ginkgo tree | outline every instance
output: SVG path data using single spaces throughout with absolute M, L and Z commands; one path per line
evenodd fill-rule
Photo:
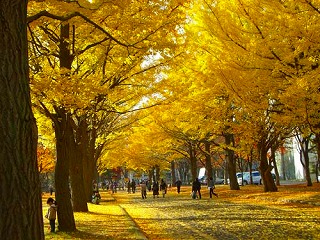
M 70 196 L 68 192 L 68 171 L 83 171 L 81 166 L 76 161 L 81 151 L 71 150 L 76 148 L 76 131 L 79 127 L 81 122 L 86 121 L 84 125 L 89 129 L 95 129 L 96 118 L 92 118 L 99 111 L 107 111 L 123 113 L 136 105 L 144 94 L 149 91 L 155 69 L 174 55 L 173 48 L 179 35 L 176 28 L 184 20 L 183 7 L 188 2 L 176 1 L 150 1 L 146 2 L 134 1 L 94 1 L 91 6 L 88 2 L 58 1 L 29 1 L 30 56 L 32 73 L 32 85 L 38 106 L 42 108 L 42 112 L 53 120 L 57 143 L 56 184 L 58 201 L 67 203 L 58 212 L 60 225 L 62 230 L 74 230 L 75 226 L 69 202 Z M 161 58 L 156 61 L 153 56 L 161 53 Z M 70 174 L 72 178 L 83 174 Z M 94 138 L 91 147 L 95 147 Z M 144 61 L 150 64 L 143 65 Z
M 242 111 L 249 111 L 256 123 L 261 119 L 259 126 L 261 130 L 256 133 L 261 138 L 257 144 L 260 162 L 260 167 L 265 185 L 265 191 L 276 191 L 270 172 L 267 156 L 271 146 L 267 136 L 276 132 L 273 126 L 285 123 L 290 123 L 290 119 L 295 116 L 286 109 L 286 102 L 281 98 L 285 93 L 290 95 L 289 88 L 296 81 L 318 71 L 318 65 L 315 60 L 318 41 L 313 29 L 318 25 L 315 21 L 317 15 L 316 6 L 310 1 L 289 1 L 285 2 L 265 1 L 198 1 L 193 8 L 193 28 L 198 36 L 197 41 L 200 47 L 206 50 L 209 59 L 205 64 L 226 88 L 236 106 L 241 107 Z M 241 115 L 234 118 L 237 120 L 241 119 Z M 296 14 L 300 14 L 301 18 L 296 18 Z

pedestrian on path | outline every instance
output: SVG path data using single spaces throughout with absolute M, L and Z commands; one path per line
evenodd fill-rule
M 166 182 L 162 179 L 161 180 L 160 187 L 160 191 L 162 191 L 163 198 L 164 198 L 166 193 L 167 193 L 167 186 Z
M 136 189 L 136 184 L 134 179 L 132 179 L 131 188 L 132 186 L 132 193 L 135 193 Z
M 208 186 L 210 198 L 212 198 L 212 195 L 216 195 L 214 196 L 218 197 L 218 194 L 214 193 L 215 185 L 214 186 L 214 181 L 212 177 L 210 177 L 207 185 Z
M 153 192 L 153 198 L 157 197 L 155 196 L 159 197 L 159 185 L 158 181 L 154 181 L 152 188 Z
M 148 194 L 146 192 L 147 188 L 146 184 L 143 180 L 140 185 L 141 191 L 141 193 L 142 199 L 146 199 L 148 197 L 146 195 Z
M 194 195 L 194 193 L 197 194 L 198 192 L 198 196 L 200 200 L 201 198 L 201 184 L 199 180 L 197 179 L 199 178 L 195 178 L 195 179 L 192 184 L 192 191 Z
M 47 203 L 49 206 L 47 213 L 45 216 L 49 221 L 50 223 L 50 232 L 53 233 L 55 232 L 55 224 L 57 208 L 57 204 L 55 200 L 51 197 L 47 199 Z
M 180 191 L 182 183 L 180 179 L 178 180 L 177 180 L 175 184 L 176 184 L 178 195 L 180 192 Z
M 129 193 L 131 193 L 131 184 L 130 180 L 128 180 L 127 187 L 128 194 Z

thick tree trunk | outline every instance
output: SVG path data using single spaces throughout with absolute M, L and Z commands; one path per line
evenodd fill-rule
M 69 175 L 70 161 L 68 153 L 70 149 L 69 143 L 72 141 L 67 138 L 73 138 L 73 131 L 71 126 L 68 126 L 68 116 L 63 109 L 58 110 L 56 111 L 60 113 L 56 120 L 54 125 L 56 140 L 56 144 L 57 158 L 55 170 L 55 178 L 56 198 L 58 205 L 58 209 L 57 213 L 58 215 L 59 231 L 76 231 L 75 221 L 73 213 L 71 201 L 71 197 L 69 185 Z
M 260 142 L 258 145 L 259 156 L 260 160 L 260 171 L 264 186 L 264 191 L 267 192 L 277 192 L 278 190 L 276 185 L 272 177 L 271 172 L 271 167 L 269 164 L 267 155 L 268 151 L 268 149 L 266 145 Z
M 56 199 L 58 203 L 58 212 L 59 231 L 75 231 L 76 229 L 72 206 L 71 201 L 71 197 L 69 185 L 69 171 L 71 162 L 68 152 L 70 148 L 69 144 L 74 141 L 73 132 L 72 126 L 68 125 L 70 124 L 70 114 L 66 112 L 63 107 L 56 107 L 56 112 L 58 115 L 54 122 L 56 141 L 57 159 L 55 171 Z M 60 31 L 59 57 L 60 63 L 60 68 L 71 69 L 72 59 L 70 55 L 69 44 L 69 24 L 62 24 Z
M 276 162 L 276 147 L 272 147 L 274 148 L 271 148 L 271 161 L 273 164 L 274 171 L 276 176 L 276 185 L 279 186 L 280 186 L 280 181 L 278 168 Z
M 237 180 L 236 173 L 236 161 L 234 155 L 234 151 L 229 148 L 225 149 L 226 153 L 227 166 L 230 182 L 230 189 L 233 190 L 239 190 L 240 188 Z M 232 147 L 233 145 L 233 135 L 231 134 L 225 134 L 225 141 L 226 145 Z
M 0 187 L 1 191 L 0 198 L 0 235 L 1 239 L 30 240 L 37 239 L 44 239 L 41 194 L 36 152 L 37 144 L 37 129 L 34 117 L 32 113 L 31 106 L 28 72 L 27 37 L 26 30 L 27 0 L 0 0 L 0 7 L 0 86 L 0 107 L 1 111 L 0 118 Z
M 85 194 L 87 199 L 87 201 L 91 201 L 92 191 L 92 184 L 93 180 L 96 180 L 96 175 L 98 175 L 97 170 L 97 160 L 99 157 L 101 153 L 103 146 L 100 146 L 96 148 L 96 138 L 97 136 L 95 128 L 89 130 L 88 123 L 85 121 L 81 122 L 84 126 L 81 127 L 82 131 L 81 142 L 79 146 L 81 150 L 83 158 L 83 177 Z
M 71 149 L 69 151 L 71 161 L 70 170 L 70 177 L 72 197 L 73 212 L 88 212 L 87 199 L 85 192 L 84 184 L 83 163 L 83 152 L 81 148 L 82 136 L 84 134 L 86 134 L 86 127 L 81 121 L 77 129 L 76 138 L 76 142 L 71 138 L 72 142 L 70 144 Z

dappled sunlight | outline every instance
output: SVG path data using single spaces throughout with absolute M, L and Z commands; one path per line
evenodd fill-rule
M 319 183 L 309 189 L 302 186 L 279 187 L 279 192 L 273 193 L 264 193 L 262 186 L 244 186 L 238 191 L 230 190 L 228 186 L 216 186 L 216 191 L 220 197 L 209 199 L 207 189 L 203 188 L 202 193 L 202 199 L 191 199 L 190 192 L 191 187 L 183 187 L 182 192 L 178 195 L 173 187 L 165 197 L 153 198 L 149 191 L 146 199 L 141 199 L 140 192 L 129 194 L 123 191 L 112 195 L 106 192 L 101 192 L 102 200 L 100 205 L 89 204 L 89 213 L 75 213 L 78 232 L 68 234 L 59 232 L 55 235 L 47 234 L 45 239 L 176 239 L 229 239 L 320 239 L 320 220 L 319 193 Z

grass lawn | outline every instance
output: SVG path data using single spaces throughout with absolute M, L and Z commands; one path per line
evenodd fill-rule
M 237 239 L 272 239 L 276 240 L 287 239 L 320 239 L 320 184 L 315 183 L 313 187 L 307 187 L 303 185 L 296 185 L 280 186 L 278 192 L 272 193 L 263 193 L 263 186 L 244 186 L 238 191 L 230 191 L 229 186 L 217 185 L 215 192 L 219 194 L 218 198 L 209 199 L 208 191 L 204 185 L 202 189 L 202 199 L 191 199 L 190 192 L 191 187 L 183 187 L 180 194 L 176 193 L 175 188 L 169 189 L 168 193 L 165 198 L 160 197 L 154 199 L 150 192 L 145 200 L 141 199 L 140 192 L 131 194 L 121 191 L 113 195 L 107 192 L 101 192 L 102 200 L 100 205 L 89 204 L 89 213 L 75 213 L 77 231 L 72 233 L 58 232 L 54 234 L 49 233 L 48 226 L 48 220 L 44 219 L 46 239 L 176 239 L 224 239 L 228 240 Z M 47 207 L 45 203 L 48 196 L 46 193 L 43 197 L 45 213 Z

